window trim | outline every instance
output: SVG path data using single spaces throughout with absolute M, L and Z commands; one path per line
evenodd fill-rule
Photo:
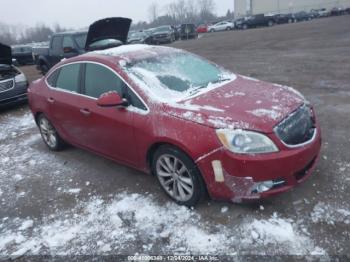
M 146 115 L 150 113 L 150 109 L 143 99 L 134 89 L 120 74 L 110 67 L 102 63 L 98 62 L 82 60 L 82 61 L 71 62 L 66 64 L 61 65 L 56 68 L 51 72 L 45 76 L 45 82 L 49 89 L 59 91 L 76 95 L 88 98 L 96 101 L 99 99 L 89 96 L 88 96 L 82 93 L 83 89 L 82 85 L 85 80 L 83 76 L 82 71 L 83 67 L 85 67 L 84 64 L 88 63 L 100 65 L 106 68 L 111 71 L 124 82 L 131 92 L 133 92 L 140 100 L 143 104 L 147 110 L 142 109 L 137 107 L 133 107 L 138 109 L 137 111 L 133 110 L 128 110 L 128 107 L 125 108 L 130 112 L 132 112 L 143 115 Z M 73 64 L 81 64 L 79 75 L 79 93 L 66 90 L 58 87 L 54 87 L 50 85 L 47 81 L 47 80 L 51 75 L 52 74 L 58 70 L 60 70 L 64 67 Z M 140 110 L 142 112 L 137 112 Z

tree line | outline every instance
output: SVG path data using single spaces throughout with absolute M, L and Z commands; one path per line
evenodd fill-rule
M 161 5 L 157 2 L 153 2 L 149 7 L 148 12 L 149 18 L 149 22 L 143 21 L 133 24 L 132 29 L 136 30 L 149 28 L 164 25 L 177 25 L 183 23 L 192 23 L 197 24 L 213 22 L 222 19 L 233 19 L 233 13 L 228 9 L 226 16 L 217 18 L 215 2 L 212 0 L 175 0 L 167 5 Z M 25 27 L 17 25 L 9 25 L 0 21 L 0 42 L 9 45 L 35 43 L 48 41 L 50 36 L 55 33 L 70 30 L 72 29 L 63 28 L 58 24 L 51 27 L 42 23 L 40 23 L 33 27 Z

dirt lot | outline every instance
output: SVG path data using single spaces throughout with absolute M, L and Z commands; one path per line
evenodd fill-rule
M 47 254 L 167 254 L 171 253 L 256 254 L 320 255 L 329 256 L 350 254 L 350 189 L 350 139 L 348 132 L 350 125 L 350 15 L 270 28 L 209 34 L 201 36 L 199 40 L 176 42 L 173 46 L 194 52 L 222 65 L 234 72 L 285 85 L 293 86 L 304 94 L 315 105 L 322 128 L 324 145 L 320 162 L 314 176 L 293 191 L 259 203 L 250 205 L 239 205 L 207 200 L 193 211 L 173 205 L 161 191 L 154 178 L 74 147 L 59 153 L 50 153 L 43 144 L 26 106 L 18 107 L 2 111 L 0 115 L 0 165 L 0 255 Z M 32 81 L 38 76 L 33 66 L 22 68 Z

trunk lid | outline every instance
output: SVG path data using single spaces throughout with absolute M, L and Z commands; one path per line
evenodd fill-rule
M 128 34 L 132 20 L 127 18 L 116 17 L 114 18 L 107 18 L 97 21 L 90 25 L 87 37 L 85 49 L 89 50 L 90 45 L 98 41 L 112 39 L 120 41 L 125 44 L 127 42 Z

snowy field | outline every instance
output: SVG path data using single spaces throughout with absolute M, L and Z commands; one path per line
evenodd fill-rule
M 132 254 L 222 254 L 230 255 L 259 254 L 323 255 L 327 257 L 328 251 L 316 237 L 314 227 L 324 225 L 350 227 L 350 212 L 349 205 L 339 207 L 326 202 L 316 202 L 311 204 L 306 198 L 291 204 L 297 209 L 296 215 L 287 216 L 276 209 L 274 212 L 266 211 L 263 205 L 259 205 L 239 218 L 235 217 L 235 210 L 240 208 L 234 204 L 210 202 L 197 211 L 178 206 L 167 199 L 159 202 L 159 198 L 166 198 L 161 192 L 149 193 L 137 193 L 133 188 L 106 195 L 104 191 L 97 192 L 88 180 L 74 183 L 71 173 L 79 169 L 80 164 L 78 160 L 66 163 L 60 154 L 50 152 L 44 147 L 32 117 L 25 107 L 15 114 L 3 114 L 0 119 L 1 136 L 0 159 L 1 166 L 0 173 L 0 255 L 16 257 L 24 255 L 89 255 Z M 212 221 L 201 211 L 214 205 L 219 205 L 216 216 L 224 219 L 220 222 Z M 29 213 L 32 206 L 48 205 L 52 208 L 39 214 L 35 213 L 25 217 L 21 211 L 28 209 L 25 213 Z M 41 199 L 40 190 L 51 190 L 52 199 Z M 350 172 L 350 165 L 339 165 L 338 173 Z M 62 201 L 72 201 L 68 208 L 63 207 Z M 313 205 L 309 212 L 301 211 L 305 206 Z M 40 186 L 47 189 L 35 188 L 40 179 Z M 145 174 L 144 180 L 151 179 Z M 345 237 L 350 237 L 348 230 Z

